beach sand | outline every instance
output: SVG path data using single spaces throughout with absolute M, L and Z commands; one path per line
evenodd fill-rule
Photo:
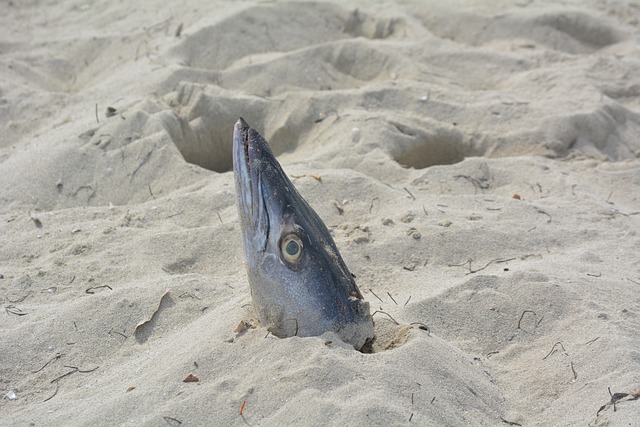
M 564 2 L 370 2 L 239 2 L 188 0 L 161 6 L 156 2 L 73 1 L 0 2 L 0 423 L 9 426 L 129 425 L 133 426 L 262 425 L 638 425 L 640 418 L 640 45 L 640 6 L 632 1 Z M 377 337 L 374 353 L 364 354 L 330 336 L 278 339 L 259 326 L 236 334 L 236 324 L 254 318 L 243 257 L 234 193 L 231 152 L 233 126 L 240 115 L 265 136 L 298 189 L 327 224 L 374 315 Z

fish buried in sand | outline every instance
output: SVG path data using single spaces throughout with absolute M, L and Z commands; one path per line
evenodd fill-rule
M 276 160 L 264 138 L 241 118 L 235 123 L 233 139 L 233 164 L 240 225 L 243 234 L 245 258 L 252 298 L 260 323 L 278 337 L 304 336 L 318 336 L 332 330 L 344 341 L 359 349 L 375 335 L 368 303 L 364 300 L 324 223 L 297 191 Z

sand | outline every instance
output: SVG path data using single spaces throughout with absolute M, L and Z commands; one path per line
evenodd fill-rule
M 184 1 L 161 6 L 148 0 L 134 3 L 109 1 L 1 2 L 0 15 L 0 426 L 125 425 L 139 426 L 258 425 L 639 425 L 640 401 L 631 394 L 608 406 L 612 393 L 640 393 L 640 7 L 632 1 L 564 2 L 362 2 L 336 3 Z M 366 300 L 371 303 L 378 337 L 374 353 L 362 354 L 332 336 L 278 339 L 259 327 L 235 334 L 237 323 L 254 318 L 242 253 L 231 167 L 232 126 L 241 115 L 267 138 L 288 174 L 329 227 Z

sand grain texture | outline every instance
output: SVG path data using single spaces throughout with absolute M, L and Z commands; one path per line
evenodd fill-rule
M 0 425 L 630 425 L 640 421 L 640 401 L 627 398 L 597 413 L 613 394 L 640 389 L 640 8 L 632 1 L 570 2 L 407 2 L 397 5 L 375 2 L 208 2 L 193 0 L 159 7 L 156 2 L 3 2 L 0 6 L 0 393 Z M 373 310 L 378 338 L 373 355 L 357 352 L 333 337 L 277 339 L 260 327 L 235 335 L 236 324 L 253 316 L 243 259 L 231 168 L 232 127 L 240 115 L 263 134 L 298 188 L 327 224 Z M 192 373 L 200 381 L 183 382 Z

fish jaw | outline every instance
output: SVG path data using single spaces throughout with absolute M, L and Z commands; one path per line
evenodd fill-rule
M 243 237 L 245 260 L 253 302 L 261 324 L 279 337 L 302 336 L 317 336 L 333 330 L 346 342 L 358 349 L 374 337 L 373 325 L 368 303 L 364 301 L 328 230 L 320 218 L 299 194 L 273 155 L 266 141 L 241 118 L 234 127 L 233 160 L 238 209 Z M 291 262 L 282 246 L 291 237 L 301 249 L 298 260 Z
M 264 155 L 259 151 L 265 148 L 265 144 L 261 144 L 250 132 L 255 132 L 241 117 L 234 126 L 233 143 L 233 165 L 238 211 L 244 242 L 245 259 L 248 261 L 254 258 L 247 255 L 256 251 L 264 251 L 266 247 L 266 239 L 269 233 L 268 227 L 269 223 L 262 194 L 261 185 L 260 160 Z

